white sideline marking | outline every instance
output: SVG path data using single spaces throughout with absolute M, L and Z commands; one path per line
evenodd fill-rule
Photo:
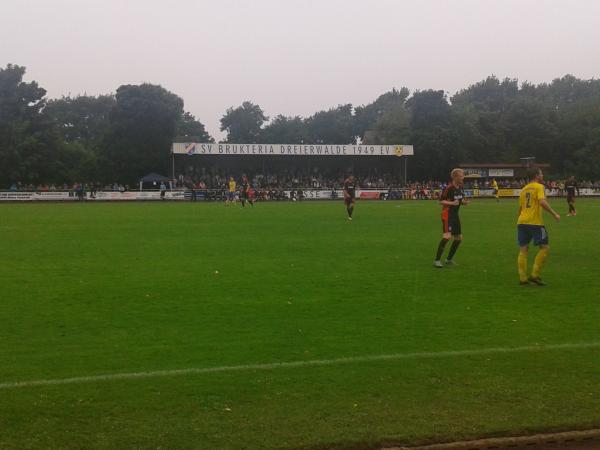
M 535 345 L 518 347 L 490 348 L 473 350 L 403 353 L 353 357 L 345 357 L 329 359 L 241 365 L 165 370 L 109 374 L 56 379 L 48 379 L 0 383 L 0 389 L 9 389 L 42 386 L 90 383 L 94 382 L 176 376 L 254 370 L 267 370 L 285 368 L 320 366 L 324 366 L 375 361 L 438 358 L 461 356 L 473 356 L 510 353 L 549 351 L 579 349 L 600 348 L 600 341 L 599 342 L 573 343 L 549 345 Z

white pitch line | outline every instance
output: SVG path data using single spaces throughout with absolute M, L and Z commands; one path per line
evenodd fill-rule
M 266 370 L 285 368 L 320 366 L 329 366 L 343 364 L 377 361 L 437 358 L 499 354 L 580 349 L 600 348 L 600 342 L 588 342 L 586 343 L 573 343 L 549 345 L 535 345 L 518 347 L 492 348 L 450 351 L 404 353 L 351 357 L 345 357 L 330 359 L 239 365 L 152 371 L 108 374 L 57 379 L 49 379 L 9 382 L 0 383 L 0 389 L 9 389 L 42 386 L 91 383 L 96 382 L 145 378 L 151 378 L 241 371 Z

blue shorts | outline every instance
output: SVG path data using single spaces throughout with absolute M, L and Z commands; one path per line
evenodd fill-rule
M 228 191 L 227 196 L 228 200 L 233 201 L 235 198 L 235 192 Z
M 548 233 L 543 225 L 517 224 L 517 240 L 519 246 L 527 246 L 533 240 L 534 245 L 538 246 L 543 245 L 548 245 L 549 243 Z

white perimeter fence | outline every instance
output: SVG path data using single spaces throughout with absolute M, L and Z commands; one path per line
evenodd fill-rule
M 86 192 L 79 196 L 73 191 L 0 191 L 0 201 L 34 202 L 43 201 L 161 201 L 160 191 L 108 191 Z M 310 189 L 298 188 L 277 190 L 259 189 L 255 195 L 258 200 L 330 200 L 343 199 L 342 189 Z M 364 200 L 408 200 L 435 199 L 439 197 L 440 190 L 382 189 L 357 189 L 357 198 Z M 227 191 L 218 189 L 199 189 L 194 191 L 188 190 L 168 190 L 165 194 L 165 200 L 174 200 L 221 201 L 227 199 Z M 476 198 L 490 198 L 494 197 L 494 191 L 490 189 L 465 189 L 466 196 Z M 578 195 L 582 197 L 591 197 L 600 196 L 600 189 L 582 188 Z M 499 189 L 499 196 L 504 198 L 509 197 L 517 197 L 521 189 Z M 550 197 L 563 197 L 565 193 L 556 189 L 546 189 L 546 195 Z

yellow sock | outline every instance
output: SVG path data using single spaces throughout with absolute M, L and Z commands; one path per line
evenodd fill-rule
M 528 256 L 527 252 L 521 252 L 520 250 L 518 257 L 518 269 L 520 281 L 526 281 L 527 279 L 527 256 Z
M 540 275 L 540 271 L 543 265 L 548 253 L 548 249 L 546 248 L 541 248 L 538 252 L 535 258 L 532 272 L 532 276 L 535 277 L 539 277 Z

